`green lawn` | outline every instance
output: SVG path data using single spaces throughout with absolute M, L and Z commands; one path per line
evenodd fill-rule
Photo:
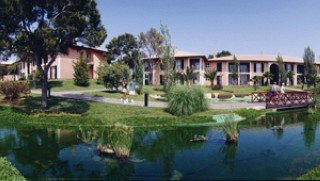
M 0 123 L 6 124 L 23 125 L 48 126 L 77 126 L 81 125 L 88 126 L 110 126 L 116 124 L 125 124 L 129 126 L 176 126 L 199 125 L 212 125 L 212 115 L 216 114 L 233 112 L 237 112 L 241 115 L 252 119 L 257 117 L 265 111 L 247 110 L 240 110 L 236 111 L 232 110 L 210 110 L 203 112 L 194 114 L 191 116 L 176 117 L 168 113 L 163 109 L 159 108 L 150 108 L 122 105 L 118 105 L 102 103 L 87 102 L 78 100 L 68 99 L 53 97 L 49 98 L 49 108 L 44 111 L 40 109 L 40 97 L 31 97 L 24 100 L 12 107 L 8 105 L 0 105 L 0 115 L 1 119 Z
M 104 85 L 97 84 L 96 81 L 97 80 L 90 80 L 90 85 L 87 87 L 83 87 L 74 85 L 74 84 L 73 80 L 50 80 L 49 83 L 49 85 L 53 88 L 50 90 L 58 92 L 61 91 L 75 91 L 92 90 L 101 89 L 105 89 Z M 38 83 L 37 82 L 36 88 L 34 88 L 32 82 L 31 85 L 35 90 L 39 90 L 41 89 L 41 85 Z

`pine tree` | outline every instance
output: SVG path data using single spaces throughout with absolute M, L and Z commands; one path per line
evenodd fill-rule
M 74 84 L 78 86 L 89 86 L 89 67 L 87 63 L 87 59 L 81 53 L 80 58 L 80 60 L 75 63 L 73 67 L 74 67 Z

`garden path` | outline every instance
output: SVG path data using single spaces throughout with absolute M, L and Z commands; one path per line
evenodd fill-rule
M 136 106 L 144 106 L 144 102 L 142 101 L 136 101 L 128 103 L 125 103 L 119 99 L 115 98 L 110 98 L 91 96 L 87 96 L 82 93 L 89 92 L 90 91 L 64 91 L 66 92 L 53 92 L 50 94 L 54 96 L 61 97 L 89 101 L 105 103 L 118 104 Z M 235 109 L 246 108 L 261 109 L 265 109 L 265 103 L 256 103 L 236 102 L 215 102 L 213 103 L 209 103 L 209 108 L 212 109 Z M 167 107 L 167 103 L 165 102 L 157 101 L 149 101 L 149 107 L 154 107 L 163 108 Z M 31 92 L 36 94 L 41 92 L 36 91 Z M 94 90 L 91 90 L 90 92 L 94 92 Z

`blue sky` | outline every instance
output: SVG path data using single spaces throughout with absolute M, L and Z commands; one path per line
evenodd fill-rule
M 151 27 L 160 28 L 160 21 L 167 25 L 171 33 L 173 45 L 182 50 L 202 53 L 206 55 L 223 50 L 227 50 L 237 54 L 257 54 L 262 52 L 265 54 L 278 54 L 302 57 L 304 48 L 309 45 L 315 52 L 317 56 L 320 52 L 320 0 L 97 0 L 103 23 L 107 29 L 108 33 L 106 44 L 112 38 L 127 32 L 136 35 L 140 32 L 145 32 Z

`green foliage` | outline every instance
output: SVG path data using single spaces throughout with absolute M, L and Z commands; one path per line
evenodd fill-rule
M 238 122 L 236 121 L 230 120 L 226 120 L 225 122 L 221 124 L 221 127 L 222 129 L 225 133 L 227 138 L 226 141 L 229 142 L 237 142 L 238 137 L 239 133 L 238 126 Z
M 112 89 L 114 88 L 118 89 L 118 88 L 124 81 L 128 81 L 130 72 L 130 70 L 128 66 L 120 62 L 115 62 L 117 63 L 109 64 L 105 63 L 99 67 L 97 72 L 98 72 L 99 77 L 100 81 L 102 79 L 104 84 L 106 88 Z
M 174 84 L 175 82 L 173 71 L 175 71 L 173 69 L 175 62 L 174 54 L 174 50 L 171 43 L 171 36 L 167 27 L 161 23 L 161 32 L 164 42 L 164 44 L 162 48 L 162 52 L 160 58 L 161 64 L 163 65 L 164 71 L 164 88 L 165 92 L 168 92 Z
M 85 55 L 81 54 L 79 60 L 80 61 L 75 62 L 73 66 L 74 70 L 74 84 L 78 86 L 82 86 L 85 87 L 89 86 L 89 79 L 90 81 L 89 74 L 89 69 L 88 60 L 83 56 Z
M 107 60 L 109 64 L 114 62 L 119 61 L 123 62 L 129 66 L 130 68 L 134 68 L 137 63 L 139 54 L 139 48 L 138 44 L 137 39 L 136 37 L 128 33 L 119 36 L 112 39 L 106 46 L 107 51 L 106 56 L 107 56 Z
M 0 180 L 13 181 L 24 181 L 26 180 L 21 174 L 6 158 L 0 157 Z
M 233 64 L 231 72 L 231 76 L 233 80 L 233 84 L 236 85 L 238 85 L 239 69 L 239 62 L 234 54 L 233 58 L 232 63 Z
M 295 75 L 293 71 L 289 71 L 287 72 L 286 73 L 286 77 L 291 81 L 289 82 L 293 82 L 294 78 L 294 74 Z
M 7 75 L 8 69 L 7 71 L 7 67 L 3 66 L 0 66 L 0 78 L 6 75 Z
M 313 51 L 312 51 L 310 47 L 307 47 L 306 49 L 305 47 L 303 59 L 304 61 L 304 75 L 303 73 L 304 78 L 302 82 L 303 84 L 306 83 L 309 88 L 310 86 L 313 85 L 315 86 L 316 83 L 317 71 L 315 63 L 315 55 Z
M 266 80 L 266 85 L 270 85 L 270 82 L 272 79 L 274 75 L 270 72 L 268 71 L 264 73 L 263 76 Z
M 205 78 L 210 80 L 211 85 L 211 89 L 215 88 L 214 87 L 214 81 L 217 75 L 217 70 L 212 70 L 208 72 L 207 72 L 204 74 Z
M 0 82 L 0 94 L 4 95 L 6 100 L 13 101 L 19 98 L 20 95 L 23 94 L 27 95 L 30 94 L 30 88 L 28 83 L 26 82 L 10 81 L 6 81 L 4 82 Z
M 179 74 L 180 79 L 181 77 L 182 82 L 186 82 L 186 85 L 190 86 L 194 79 L 196 78 L 197 74 L 195 73 L 194 72 L 193 68 L 191 68 L 187 67 L 187 69 L 185 73 L 184 72 L 180 73 Z
M 143 60 L 139 59 L 138 61 L 137 59 L 137 62 L 135 70 L 135 77 L 137 84 L 138 82 L 138 86 L 137 90 L 136 90 L 139 95 L 142 94 L 143 86 Z
M 297 180 L 320 180 L 320 166 L 317 167 L 313 169 L 312 169 L 306 173 L 297 178 Z
M 279 69 L 280 83 L 286 83 L 287 75 L 286 70 L 285 72 L 285 67 L 284 65 L 282 56 L 278 55 L 276 58 Z
M 252 83 L 253 81 L 255 92 L 257 90 L 258 84 L 258 83 L 261 79 L 261 77 L 257 76 L 255 76 L 251 78 Z
M 140 45 L 141 43 L 141 48 L 142 52 L 146 53 L 148 57 L 160 57 L 161 54 L 163 50 L 164 38 L 160 32 L 156 29 L 155 28 L 151 28 L 145 33 L 141 32 L 139 35 Z
M 223 50 L 222 51 L 217 53 L 215 56 L 215 57 L 220 58 L 218 57 L 223 57 L 232 55 L 231 52 Z
M 197 87 L 192 87 L 178 86 L 176 87 L 175 87 L 168 93 L 167 97 L 169 101 L 168 110 L 171 114 L 179 116 L 186 115 L 190 115 L 194 113 L 204 111 L 208 109 L 208 104 L 206 99 L 205 98 L 203 90 Z

